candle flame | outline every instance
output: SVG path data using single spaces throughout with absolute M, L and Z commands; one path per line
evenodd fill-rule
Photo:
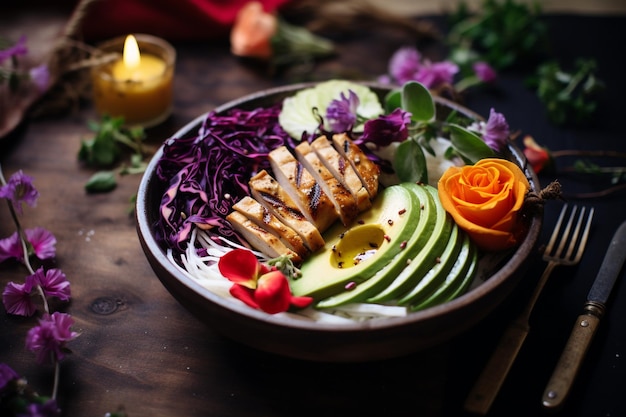
M 134 68 L 138 66 L 140 62 L 140 54 L 137 42 L 133 35 L 128 35 L 125 40 L 123 54 L 123 59 L 124 63 L 127 68 Z

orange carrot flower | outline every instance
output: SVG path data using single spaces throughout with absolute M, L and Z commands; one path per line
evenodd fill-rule
M 451 167 L 443 175 L 438 183 L 439 196 L 443 206 L 461 228 L 466 231 L 479 248 L 486 251 L 498 251 L 513 247 L 517 242 L 517 238 L 521 230 L 519 219 L 519 213 L 524 201 L 525 196 L 530 187 L 528 180 L 517 165 L 507 160 L 492 158 L 480 159 L 476 164 L 459 167 Z
M 281 271 L 273 267 L 260 263 L 251 251 L 243 249 L 234 249 L 221 257 L 218 263 L 218 267 L 222 275 L 234 283 L 230 290 L 231 295 L 253 308 L 258 309 L 270 314 L 274 314 L 286 311 L 292 306 L 299 308 L 304 308 L 311 304 L 313 300 L 311 297 L 297 297 L 292 295 L 287 279 Z

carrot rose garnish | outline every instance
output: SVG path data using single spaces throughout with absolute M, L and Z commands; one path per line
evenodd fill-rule
M 515 245 L 520 231 L 519 212 L 523 205 L 526 194 L 530 187 L 528 180 L 517 165 L 507 160 L 492 158 L 480 159 L 476 164 L 449 168 L 438 181 L 439 196 L 443 206 L 461 228 L 466 231 L 479 248 L 486 251 L 497 251 L 507 249 Z

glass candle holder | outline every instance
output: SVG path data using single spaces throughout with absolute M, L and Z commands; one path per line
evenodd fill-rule
M 139 50 L 140 64 L 130 65 L 124 60 L 124 51 L 126 36 L 113 39 L 103 43 L 99 47 L 104 56 L 108 55 L 114 57 L 100 65 L 95 66 L 91 69 L 94 105 L 99 116 L 123 117 L 125 125 L 131 127 L 137 126 L 145 128 L 155 126 L 168 118 L 172 111 L 173 93 L 173 79 L 176 56 L 176 51 L 167 41 L 154 36 L 143 34 L 134 35 Z

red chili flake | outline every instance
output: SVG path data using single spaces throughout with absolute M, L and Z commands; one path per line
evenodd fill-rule
M 406 239 L 404 242 L 403 240 L 400 244 L 400 248 L 402 249 L 406 248 L 407 243 Z
M 393 222 L 394 223 L 392 219 L 388 219 L 387 223 L 391 226 L 392 224 L 393 226 Z
M 401 209 L 398 213 L 400 215 L 401 215 L 405 214 L 407 210 L 405 208 Z
M 349 282 L 344 286 L 345 290 L 350 291 L 355 289 L 357 285 L 356 282 L 352 281 Z
M 391 239 L 389 235 L 384 235 L 384 239 L 389 242 L 391 241 Z

